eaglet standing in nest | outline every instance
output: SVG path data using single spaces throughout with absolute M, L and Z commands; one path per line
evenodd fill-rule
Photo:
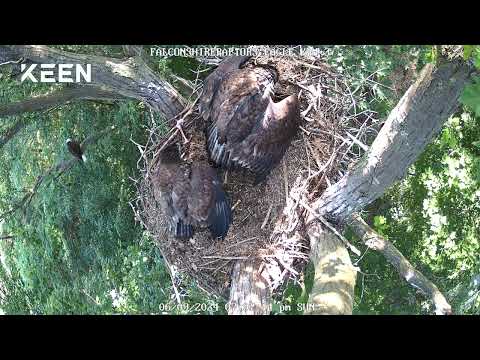
M 194 129 L 193 134 L 188 142 L 185 154 L 181 156 L 178 144 L 172 144 L 165 148 L 159 155 L 152 176 L 155 197 L 160 205 L 167 222 L 167 227 L 170 233 L 177 238 L 187 239 L 191 238 L 196 230 L 202 228 L 208 228 L 214 238 L 225 238 L 232 220 L 231 207 L 215 170 L 209 165 L 204 133 L 200 130 Z
M 247 169 L 253 172 L 255 176 L 254 185 L 263 181 L 274 167 L 278 165 L 299 128 L 300 120 L 300 109 L 298 95 L 294 94 L 276 103 L 272 101 L 273 88 L 278 79 L 278 72 L 271 66 L 265 66 L 241 67 L 248 61 L 249 57 L 228 57 L 219 65 L 215 71 L 206 78 L 203 92 L 199 104 L 199 110 L 204 119 L 211 122 L 208 132 L 208 148 L 212 159 L 216 164 L 228 169 Z

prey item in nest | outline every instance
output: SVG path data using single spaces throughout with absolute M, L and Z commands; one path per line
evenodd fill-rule
M 208 147 L 212 160 L 217 164 L 228 169 L 236 168 L 247 169 L 255 174 L 255 184 L 261 183 L 281 160 L 298 130 L 301 119 L 299 101 L 296 93 L 276 103 L 272 99 L 273 89 L 279 74 L 275 68 L 268 65 L 239 68 L 240 64 L 246 59 L 235 57 L 226 59 L 206 80 L 206 89 L 200 99 L 200 111 L 205 120 L 210 120 L 211 124 L 208 133 Z
M 159 159 L 152 175 L 152 180 L 154 187 L 154 195 L 160 206 L 167 220 L 168 230 L 178 238 L 191 238 L 196 228 L 209 228 L 213 237 L 223 239 L 226 235 L 232 220 L 231 207 L 215 171 L 208 163 L 205 155 L 201 152 L 206 153 L 205 145 L 201 141 L 200 133 L 191 138 L 186 161 L 181 159 L 177 144 L 168 145 L 159 155 Z

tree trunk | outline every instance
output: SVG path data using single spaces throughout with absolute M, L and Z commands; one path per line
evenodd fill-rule
M 307 233 L 310 239 L 311 250 L 310 257 L 315 267 L 315 273 L 314 284 L 306 307 L 304 313 L 311 315 L 320 315 L 324 314 L 333 315 L 345 315 L 352 314 L 353 304 L 354 290 L 356 279 L 356 270 L 352 264 L 347 250 L 344 245 L 334 233 L 324 227 L 318 220 L 314 220 L 312 224 L 309 224 Z
M 311 205 L 317 213 L 335 221 L 345 221 L 350 215 L 366 206 L 382 195 L 395 182 L 403 178 L 407 170 L 422 152 L 426 146 L 440 130 L 444 122 L 455 112 L 459 105 L 458 99 L 470 78 L 474 70 L 464 62 L 456 60 L 442 64 L 436 69 L 433 64 L 428 64 L 422 71 L 417 81 L 408 90 L 390 114 L 367 154 L 351 173 L 344 176 L 339 182 L 327 189 L 321 197 Z
M 458 108 L 458 99 L 474 70 L 463 61 L 451 61 L 436 68 L 430 63 L 423 69 L 417 80 L 408 90 L 390 114 L 367 154 L 351 173 L 344 176 L 340 181 L 329 188 L 310 206 L 318 215 L 327 217 L 331 222 L 343 222 L 355 212 L 361 209 L 382 195 L 394 182 L 403 178 L 407 170 L 441 128 L 443 124 Z M 345 260 L 346 249 L 339 241 L 336 247 L 326 244 L 320 249 L 322 256 L 313 255 L 312 259 L 316 270 L 314 289 L 320 289 L 320 295 L 330 290 L 330 298 L 345 302 L 335 307 L 321 308 L 336 314 L 341 309 L 351 309 L 353 297 L 354 270 L 348 267 L 351 263 Z M 322 262 L 329 260 L 332 264 L 339 263 L 343 270 L 345 278 L 332 279 L 328 274 L 320 274 L 316 272 L 329 269 Z M 307 228 L 311 244 L 318 243 L 318 230 Z M 311 212 L 307 222 L 315 226 L 314 216 Z M 312 250 L 318 251 L 313 245 Z
M 271 310 L 271 295 L 268 282 L 261 276 L 260 271 L 261 261 L 249 260 L 239 261 L 235 264 L 232 275 L 232 283 L 230 293 L 230 297 L 228 305 L 228 315 L 268 315 Z
M 20 101 L 2 105 L 0 103 L 0 118 L 24 113 L 44 110 L 64 104 L 70 101 L 81 100 L 112 100 L 125 99 L 114 92 L 106 91 L 92 87 L 68 87 L 47 95 L 42 95 L 37 97 L 33 97 Z

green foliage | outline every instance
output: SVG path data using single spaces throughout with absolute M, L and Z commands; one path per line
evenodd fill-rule
M 274 299 L 272 306 L 272 315 L 299 315 L 303 314 L 307 304 L 309 295 L 313 286 L 314 276 L 314 270 L 313 265 L 309 263 L 304 272 L 303 278 L 298 282 L 289 281 L 282 294 L 280 299 Z
M 380 117 L 386 116 L 391 109 L 395 106 L 399 98 L 402 94 L 398 94 L 392 90 L 392 79 L 391 74 L 395 71 L 403 71 L 413 64 L 418 68 L 423 67 L 429 60 L 427 56 L 431 51 L 428 47 L 413 45 L 394 45 L 390 46 L 370 45 L 344 46 L 337 45 L 326 47 L 327 56 L 327 61 L 339 71 L 349 75 L 351 79 L 350 86 L 353 92 L 365 93 L 364 99 L 357 104 L 358 112 L 368 109 L 374 110 L 379 112 Z M 371 91 L 367 89 L 367 85 Z
M 464 59 L 467 60 L 471 58 L 473 58 L 476 68 L 480 69 L 480 46 L 476 45 L 465 45 L 463 46 L 464 54 Z
M 471 84 L 467 85 L 460 99 L 463 105 L 467 106 L 469 108 L 474 112 L 477 117 L 480 117 L 480 77 L 476 76 Z
M 93 102 L 72 103 L 44 112 L 21 115 L 27 126 L 0 150 L 0 214 L 8 210 L 32 188 L 38 176 L 60 162 L 71 158 L 64 144 L 67 137 L 82 139 L 115 125 L 117 130 L 109 132 L 87 150 L 87 163 L 83 166 L 79 163 L 58 178 L 48 176 L 29 205 L 0 223 L 0 235 L 9 234 L 14 238 L 0 241 L 1 264 L 0 269 L 0 309 L 6 313 L 67 314 L 162 313 L 162 308 L 173 300 L 171 282 L 160 255 L 134 219 L 129 203 L 137 194 L 130 178 L 137 178 L 138 150 L 130 139 L 138 143 L 146 142 L 146 128 L 151 114 L 142 104 L 132 101 L 112 104 Z M 26 82 L 20 85 L 8 76 L 1 76 L 0 81 L 0 103 L 8 103 L 52 91 L 52 87 Z M 57 46 L 63 50 L 89 52 L 97 55 L 122 56 L 121 47 L 75 46 Z M 7 130 L 19 117 L 0 118 L 0 133 Z M 183 296 L 190 296 L 186 301 L 198 299 L 198 294 L 187 287 Z
M 474 79 L 471 84 L 467 85 L 460 99 L 461 103 L 467 107 L 470 111 L 474 112 L 477 117 L 480 117 L 480 79 L 477 75 Z M 473 58 L 474 63 L 476 68 L 480 70 L 480 46 L 476 45 L 463 45 L 464 55 L 464 59 L 467 60 Z
M 373 224 L 375 230 L 392 242 L 410 261 L 416 268 L 437 284 L 450 300 L 456 313 L 478 313 L 478 308 L 471 307 L 465 310 L 464 305 L 468 292 L 458 290 L 465 288 L 480 269 L 478 254 L 480 250 L 479 237 L 479 224 L 480 212 L 478 187 L 480 183 L 478 170 L 479 154 L 478 149 L 467 140 L 478 135 L 480 128 L 472 115 L 465 113 L 450 119 L 437 139 L 429 146 L 412 167 L 407 178 L 390 189 L 384 197 L 370 206 L 368 210 L 379 215 L 374 217 Z M 359 264 L 363 273 L 378 273 L 374 277 L 360 274 L 364 283 L 356 289 L 358 298 L 363 290 L 365 293 L 355 310 L 360 313 L 431 313 L 431 307 L 428 301 L 406 284 L 378 254 L 369 251 Z M 379 212 L 381 202 L 388 202 L 389 206 Z M 381 269 L 382 275 L 377 272 Z

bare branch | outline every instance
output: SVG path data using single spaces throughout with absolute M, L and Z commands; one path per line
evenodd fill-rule
M 379 251 L 385 257 L 388 262 L 392 264 L 400 275 L 411 285 L 422 292 L 425 295 L 431 299 L 436 309 L 436 314 L 452 314 L 452 309 L 446 299 L 436 286 L 422 274 L 412 266 L 409 262 L 394 245 L 370 228 L 366 222 L 362 219 L 357 212 L 351 218 L 350 226 L 354 231 L 358 235 L 368 248 Z

